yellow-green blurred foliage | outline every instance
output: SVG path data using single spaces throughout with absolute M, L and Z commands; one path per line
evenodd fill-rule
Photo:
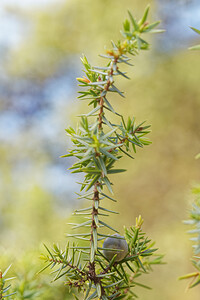
M 128 81 L 122 80 L 119 84 L 122 90 L 126 91 L 126 99 L 121 99 L 117 96 L 113 97 L 112 104 L 118 112 L 122 112 L 126 115 L 136 116 L 138 122 L 145 120 L 152 125 L 152 132 L 149 138 L 154 142 L 149 146 L 137 152 L 135 161 L 125 157 L 120 162 L 120 167 L 127 168 L 127 172 L 113 178 L 115 197 L 119 200 L 117 204 L 108 203 L 108 207 L 120 211 L 120 217 L 114 216 L 110 221 L 111 227 L 114 223 L 122 234 L 124 224 L 128 226 L 134 224 L 136 216 L 141 214 L 145 221 L 144 229 L 151 238 L 156 241 L 161 253 L 165 254 L 166 265 L 156 267 L 153 273 L 146 277 L 148 284 L 153 287 L 152 291 L 139 290 L 140 299 L 183 300 L 190 299 L 199 300 L 200 286 L 185 293 L 187 282 L 177 280 L 178 277 L 192 270 L 189 260 L 192 254 L 191 244 L 186 233 L 187 228 L 182 224 L 182 219 L 187 219 L 189 204 L 192 200 L 189 191 L 193 182 L 200 181 L 199 162 L 194 159 L 200 148 L 200 89 L 199 85 L 200 71 L 200 52 L 190 52 L 184 49 L 171 53 L 164 53 L 158 57 L 154 44 L 157 37 L 149 37 L 153 44 L 151 53 L 140 53 L 140 57 L 135 58 L 134 67 L 127 69 L 132 79 Z M 115 40 L 119 38 L 119 31 L 126 14 L 127 8 L 140 17 L 147 3 L 151 2 L 152 6 L 150 17 L 155 20 L 156 5 L 151 1 L 124 1 L 104 0 L 98 1 L 84 0 L 72 0 L 65 3 L 61 6 L 48 7 L 46 11 L 23 14 L 35 24 L 33 32 L 28 38 L 10 58 L 8 68 L 12 76 L 29 76 L 40 80 L 52 75 L 59 70 L 63 58 L 73 60 L 73 54 L 80 56 L 83 51 L 94 64 L 100 61 L 97 55 L 102 52 L 105 44 L 109 47 L 109 39 Z M 1 192 L 2 201 L 0 205 L 4 215 L 4 225 L 9 229 L 9 233 L 1 244 L 3 254 L 9 253 L 9 261 L 20 266 L 20 271 L 24 275 L 29 268 L 29 257 L 19 262 L 15 253 L 21 252 L 20 257 L 25 257 L 29 249 L 32 253 L 31 264 L 38 264 L 37 258 L 42 242 L 52 243 L 52 241 L 64 243 L 67 218 L 63 219 L 54 209 L 52 195 L 42 190 L 36 186 L 24 189 L 15 185 L 11 179 L 9 171 L 13 162 L 5 159 L 7 150 L 0 146 L 4 185 Z M 37 299 L 65 299 L 61 289 L 56 296 L 41 296 Z M 80 104 L 77 114 L 88 110 L 85 102 Z M 43 277 L 42 282 L 49 280 Z M 70 109 L 66 102 L 66 110 Z M 32 250 L 38 249 L 37 254 Z

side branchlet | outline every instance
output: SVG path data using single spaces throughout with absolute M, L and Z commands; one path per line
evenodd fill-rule
M 5 298 L 7 299 L 16 293 L 13 292 L 10 292 L 11 284 L 7 283 L 11 280 L 15 278 L 13 277 L 7 278 L 6 276 L 11 266 L 11 264 L 3 273 L 0 269 L 0 299 L 5 299 Z

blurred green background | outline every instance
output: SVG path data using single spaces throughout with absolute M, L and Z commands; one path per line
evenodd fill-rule
M 165 254 L 166 265 L 158 266 L 145 280 L 154 290 L 138 290 L 139 297 L 144 300 L 151 299 L 174 300 L 199 299 L 200 286 L 185 293 L 187 282 L 177 280 L 177 277 L 193 270 L 189 260 L 192 254 L 192 245 L 186 233 L 187 228 L 181 221 L 187 219 L 192 197 L 189 189 L 200 181 L 199 162 L 194 159 L 200 148 L 200 89 L 199 85 L 200 69 L 200 52 L 186 50 L 199 39 L 188 27 L 191 26 L 200 28 L 200 2 L 193 0 L 165 1 L 113 0 L 23 1 L 1 1 L 0 6 L 0 53 L 1 57 L 0 88 L 0 159 L 1 163 L 0 176 L 0 266 L 2 270 L 12 262 L 12 273 L 20 274 L 22 294 L 16 299 L 24 299 L 23 290 L 33 278 L 36 287 L 41 294 L 35 295 L 32 299 L 70 299 L 66 287 L 53 284 L 48 290 L 44 288 L 51 281 L 47 275 L 35 276 L 42 264 L 38 258 L 43 249 L 42 243 L 58 242 L 63 246 L 66 242 L 67 223 L 74 208 L 85 204 L 76 200 L 75 192 L 80 191 L 76 182 L 80 178 L 70 174 L 67 168 L 73 163 L 69 160 L 62 159 L 58 156 L 65 154 L 70 142 L 65 136 L 65 128 L 71 124 L 75 125 L 77 121 L 76 115 L 88 110 L 87 104 L 76 100 L 77 87 L 75 78 L 83 75 L 79 58 L 84 52 L 92 65 L 104 64 L 103 60 L 98 57 L 98 53 L 103 53 L 105 44 L 109 48 L 111 38 L 116 41 L 120 38 L 120 31 L 128 9 L 139 19 L 147 4 L 151 4 L 150 21 L 163 20 L 160 27 L 168 30 L 161 35 L 150 35 L 146 38 L 152 43 L 151 50 L 134 58 L 134 67 L 129 69 L 130 81 L 121 81 L 119 85 L 126 93 L 126 99 L 113 98 L 112 103 L 116 110 L 127 115 L 135 115 L 138 122 L 145 120 L 152 125 L 151 139 L 153 143 L 137 153 L 134 160 L 124 158 L 119 164 L 127 169 L 127 172 L 113 178 L 115 197 L 119 200 L 113 208 L 121 213 L 120 217 L 112 217 L 110 224 L 114 224 L 122 234 L 124 225 L 128 226 L 134 224 L 136 216 L 141 214 L 145 220 L 144 229 L 149 236 L 156 241 L 161 253 Z M 29 286 L 28 290 L 35 289 Z

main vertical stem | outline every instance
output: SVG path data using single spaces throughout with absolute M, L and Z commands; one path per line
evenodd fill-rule
M 92 216 L 91 231 L 90 242 L 91 248 L 90 250 L 91 254 L 94 248 L 94 236 L 93 232 L 97 229 L 97 226 L 95 220 L 95 216 L 98 216 L 99 196 L 99 192 L 97 188 L 97 186 L 99 183 L 100 182 L 96 182 L 94 185 L 94 191 L 93 200 L 92 213 L 91 211 Z M 97 278 L 96 274 L 95 263 L 94 258 L 95 260 L 96 248 L 93 255 L 90 255 L 89 272 L 90 276 L 94 283 L 94 284 L 98 284 L 96 283 L 99 282 L 99 278 Z M 102 127 L 103 119 L 102 120 L 103 114 L 103 110 L 104 100 L 102 96 L 99 101 L 100 107 L 98 118 L 98 128 L 100 132 L 102 131 Z M 97 243 L 99 242 L 97 241 L 96 241 Z
M 103 97 L 101 97 L 100 100 L 99 104 L 100 104 L 99 116 L 98 120 L 99 124 L 98 123 L 98 128 L 101 132 L 102 128 L 102 123 L 103 109 L 103 103 L 104 105 Z
M 101 280 L 96 276 L 95 261 L 95 257 L 97 246 L 94 242 L 94 230 L 97 230 L 96 218 L 98 221 L 98 217 L 99 197 L 99 192 L 97 188 L 99 184 L 98 180 L 94 185 L 94 191 L 93 200 L 92 213 L 91 211 L 92 217 L 91 227 L 90 246 L 91 246 L 90 253 L 89 271 L 90 277 L 94 284 L 100 283 L 101 285 Z M 99 108 L 98 121 L 98 128 L 100 134 L 103 130 L 103 118 L 104 110 L 103 112 L 104 106 L 104 96 L 101 96 L 99 100 L 100 110 Z M 113 80 L 112 78 L 114 70 L 113 67 L 113 63 L 112 61 L 111 66 L 110 73 L 108 78 L 107 83 L 104 88 L 104 91 L 108 91 L 110 86 L 112 85 Z M 102 286 L 101 287 L 101 295 L 102 295 L 106 294 Z M 115 68 L 116 66 L 117 58 L 115 62 L 114 63 Z M 96 242 L 97 243 L 98 242 L 98 238 Z M 98 79 L 101 80 L 101 78 Z M 97 236 L 97 231 L 96 234 Z
M 99 186 L 99 181 L 94 184 L 94 194 L 93 198 L 92 215 L 91 234 L 90 243 L 91 241 L 91 249 L 94 248 L 94 233 L 93 235 L 94 230 L 97 230 L 97 224 L 96 226 L 95 216 L 98 216 L 98 212 L 99 202 L 100 201 L 99 196 L 99 192 L 97 188 L 98 184 Z M 105 291 L 102 285 L 101 284 L 101 279 L 96 275 L 95 262 L 95 261 L 90 260 L 89 266 L 89 270 L 90 278 L 94 283 L 96 286 L 96 284 L 100 284 L 101 288 L 101 296 L 105 294 Z M 96 251 L 94 254 L 94 258 L 96 253 Z
M 96 202 L 99 202 L 99 193 L 97 189 L 97 183 L 98 185 L 97 181 L 94 186 L 94 193 L 93 200 L 92 213 L 92 217 L 91 232 L 91 239 L 90 237 L 91 243 L 94 243 L 93 231 L 98 228 L 97 227 L 95 220 L 95 216 L 99 215 L 98 214 L 98 205 L 95 205 Z
M 94 238 L 93 233 L 95 229 L 96 231 L 97 226 L 95 220 L 95 215 L 98 215 L 98 206 L 94 203 L 99 201 L 99 193 L 97 189 L 97 183 L 95 183 L 94 188 L 93 204 L 92 209 L 92 215 L 91 232 L 91 236 L 90 238 L 91 250 L 90 250 L 91 252 L 93 247 L 94 249 Z M 94 260 L 90 260 L 89 271 L 90 274 L 94 281 L 95 281 L 96 277 L 95 267 L 95 263 Z M 95 252 L 94 255 L 95 257 Z

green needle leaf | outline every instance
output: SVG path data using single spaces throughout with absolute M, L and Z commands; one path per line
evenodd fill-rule
M 139 30 L 139 27 L 136 21 L 132 15 L 130 11 L 128 11 L 129 16 L 133 26 L 136 32 L 137 31 Z
M 150 7 L 149 5 L 148 5 L 145 10 L 144 14 L 140 22 L 140 24 L 144 24 L 146 22 L 148 15 Z

